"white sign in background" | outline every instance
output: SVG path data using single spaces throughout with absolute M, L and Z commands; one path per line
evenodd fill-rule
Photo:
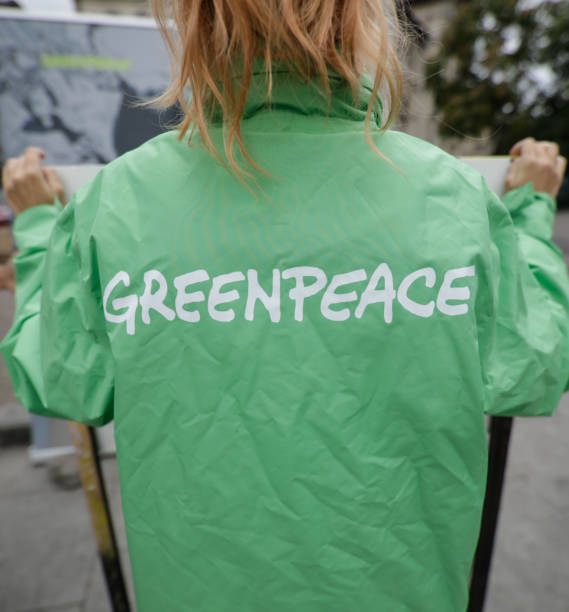
M 512 159 L 510 156 L 492 156 L 488 157 L 462 157 L 461 160 L 466 164 L 476 170 L 483 175 L 490 189 L 501 196 L 505 193 L 505 181 Z
M 75 4 L 75 0 L 18 0 L 24 10 L 37 11 L 75 12 L 76 8 Z
M 461 157 L 462 161 L 483 175 L 488 185 L 493 191 L 499 195 L 503 195 L 505 186 L 505 180 L 512 158 L 508 156 L 491 156 L 487 157 Z M 85 184 L 93 178 L 104 165 L 91 164 L 89 165 L 79 165 L 61 166 L 55 167 L 61 176 L 67 194 L 72 194 L 80 187 Z

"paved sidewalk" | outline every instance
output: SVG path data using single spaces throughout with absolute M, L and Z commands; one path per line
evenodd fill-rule
M 86 504 L 82 489 L 64 490 L 52 481 L 46 467 L 31 467 L 26 448 L 21 445 L 0 450 L 0 612 L 107 612 L 111 610 Z M 122 517 L 116 463 L 115 459 L 105 459 L 102 463 L 127 582 L 131 585 L 130 570 Z
M 52 481 L 48 467 L 33 467 L 29 464 L 27 446 L 21 444 L 0 446 L 0 612 L 111 612 L 82 489 L 65 490 Z M 569 393 L 563 397 L 558 414 L 550 419 L 515 420 L 501 517 L 487 603 L 486 612 L 568 612 L 569 603 Z M 129 589 L 131 580 L 120 506 L 119 484 L 115 459 L 104 459 L 103 467 Z M 14 400 L 3 365 L 0 369 L 0 429 L 25 432 L 27 418 Z M 4 335 L 11 317 L 12 302 L 9 295 L 0 292 L 0 335 Z M 569 213 L 562 213 L 557 222 L 558 243 L 569 253 Z M 73 464 L 59 465 L 60 481 L 72 482 Z M 67 480 L 60 477 L 71 471 Z

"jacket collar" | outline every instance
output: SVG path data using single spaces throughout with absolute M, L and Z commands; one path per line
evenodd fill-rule
M 270 99 L 267 99 L 267 77 L 262 65 L 258 63 L 254 67 L 249 93 L 242 119 L 248 119 L 266 110 L 286 110 L 304 115 L 317 115 L 364 122 L 369 104 L 373 103 L 372 119 L 377 125 L 381 125 L 382 104 L 378 97 L 372 101 L 373 84 L 368 77 L 361 77 L 359 100 L 354 100 L 351 88 L 344 80 L 334 73 L 329 73 L 331 96 L 330 101 L 319 87 L 317 80 L 304 81 L 284 65 L 274 64 L 272 74 L 272 93 Z M 220 122 L 222 118 L 220 112 L 214 115 L 213 122 Z

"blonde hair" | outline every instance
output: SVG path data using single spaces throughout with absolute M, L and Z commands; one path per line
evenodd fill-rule
M 389 109 L 382 119 L 382 129 L 386 129 L 396 116 L 400 106 L 402 91 L 401 69 L 392 40 L 398 31 L 396 11 L 392 1 L 372 0 L 152 0 L 153 13 L 172 54 L 172 84 L 157 101 L 165 107 L 180 103 L 184 116 L 178 127 L 180 140 L 187 136 L 190 143 L 196 127 L 205 146 L 221 159 L 207 129 L 216 110 L 221 109 L 224 129 L 223 143 L 227 162 L 240 177 L 249 173 L 237 164 L 234 151 L 235 143 L 245 161 L 254 169 L 261 170 L 247 152 L 241 134 L 241 121 L 252 79 L 254 60 L 263 59 L 267 76 L 267 101 L 271 97 L 273 61 L 284 62 L 304 80 L 319 79 L 323 91 L 330 99 L 331 91 L 328 70 L 332 71 L 347 81 L 357 101 L 362 73 L 369 72 L 374 79 L 372 101 L 381 92 L 383 107 Z M 372 142 L 370 124 L 373 109 L 370 103 L 366 118 L 366 136 L 371 146 L 379 153 Z M 186 97 L 188 85 L 193 93 L 189 105 Z M 169 28 L 172 17 L 176 28 L 175 33 Z

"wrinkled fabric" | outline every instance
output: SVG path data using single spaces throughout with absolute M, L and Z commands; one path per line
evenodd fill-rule
M 553 413 L 569 377 L 569 283 L 560 251 L 550 242 L 555 202 L 528 185 L 499 200 L 478 174 L 431 145 L 401 133 L 372 131 L 372 139 L 391 164 L 381 159 L 365 142 L 365 93 L 350 113 L 343 93 L 331 106 L 309 86 L 277 73 L 271 103 L 265 102 L 257 75 L 242 126 L 246 147 L 265 172 L 252 189 L 239 182 L 199 144 L 189 147 L 169 132 L 111 163 L 64 208 L 40 205 L 16 218 L 16 315 L 2 349 L 18 397 L 30 411 L 100 425 L 114 419 L 120 484 L 139 611 L 265 612 L 456 611 L 466 609 L 468 579 L 479 528 L 487 464 L 484 414 L 540 415 Z M 221 143 L 222 125 L 212 126 L 213 142 Z

